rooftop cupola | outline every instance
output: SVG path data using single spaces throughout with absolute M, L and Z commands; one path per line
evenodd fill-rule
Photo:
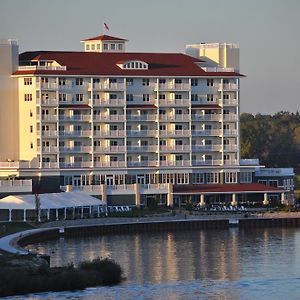
M 125 52 L 125 42 L 129 40 L 127 40 L 122 38 L 110 36 L 108 35 L 101 35 L 99 36 L 94 37 L 86 39 L 85 39 L 81 41 L 84 45 L 84 51 L 87 52 Z

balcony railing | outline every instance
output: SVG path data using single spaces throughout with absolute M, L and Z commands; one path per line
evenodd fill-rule
M 60 168 L 88 168 L 92 167 L 92 162 L 90 161 L 86 161 L 82 162 L 71 162 L 73 163 L 69 162 L 68 164 L 68 162 L 60 163 Z
M 212 129 L 210 130 L 192 130 L 192 136 L 217 136 L 221 135 L 221 130 L 219 129 Z
M 119 130 L 97 131 L 98 130 L 94 131 L 94 136 L 99 137 L 124 137 L 125 135 L 125 131 L 123 130 Z
M 103 167 L 109 168 L 107 167 L 111 168 L 115 168 L 126 167 L 126 162 L 124 161 L 109 161 L 111 162 L 103 161 L 98 161 L 94 162 L 94 167 L 98 167 L 105 168 Z
M 223 135 L 226 136 L 236 136 L 238 133 L 239 132 L 235 129 L 230 130 L 232 129 L 227 129 L 223 131 Z
M 91 135 L 91 131 L 89 130 L 76 130 L 72 131 L 59 131 L 59 135 L 62 136 L 66 136 L 83 137 L 90 137 Z
M 90 146 L 76 146 L 72 147 L 59 147 L 59 151 L 63 153 L 75 152 L 82 153 L 90 153 L 92 151 L 92 147 Z
M 156 136 L 157 132 L 157 130 L 128 130 L 127 132 L 127 136 L 130 137 L 140 136 L 151 137 Z
M 239 161 L 235 159 L 231 160 L 224 160 L 224 165 L 238 165 Z
M 37 147 L 37 152 L 48 153 L 57 153 L 58 151 L 58 147 L 56 146 L 45 146 L 41 147 Z
M 226 84 L 219 84 L 219 90 L 228 91 L 234 91 L 238 90 L 238 85 L 234 83 L 230 83 Z
M 91 91 L 93 88 L 93 91 L 109 90 L 116 91 L 120 90 L 124 90 L 125 86 L 124 83 L 96 83 L 92 84 L 89 84 L 89 90 Z
M 42 135 L 44 137 L 50 137 L 48 138 L 52 137 L 56 138 L 58 133 L 56 130 L 50 130 L 48 131 L 37 131 L 37 135 Z
M 160 161 L 160 166 L 164 166 L 168 167 L 172 166 L 181 167 L 189 167 L 190 165 L 190 160 L 181 160 L 177 161 Z
M 93 105 L 96 106 L 105 106 L 112 107 L 125 106 L 125 99 L 94 99 L 93 101 Z
M 58 100 L 56 99 L 46 99 L 36 98 L 36 103 L 41 105 L 44 106 L 58 106 Z
M 184 152 L 189 152 L 190 150 L 190 145 L 176 145 L 172 146 L 160 146 L 160 151 L 163 152 L 177 152 L 175 151 Z
M 163 83 L 156 85 L 155 86 L 155 90 L 159 89 L 160 90 L 179 90 L 177 91 L 183 90 L 187 91 L 190 90 L 190 84 L 188 83 Z
M 129 121 L 153 121 L 157 120 L 157 115 L 151 114 L 145 115 L 141 115 L 127 114 L 126 118 L 128 122 Z
M 163 99 L 159 100 L 159 105 L 162 106 L 189 106 L 190 102 L 190 100 L 188 99 Z
M 215 121 L 220 122 L 221 120 L 221 115 L 219 114 L 210 114 L 202 115 L 192 114 L 192 121 Z
M 225 106 L 236 106 L 237 104 L 237 99 L 219 99 L 219 104 Z
M 158 146 L 156 145 L 150 145 L 146 146 L 127 146 L 127 151 L 130 152 L 156 152 L 158 150 Z
M 82 114 L 80 115 L 75 115 L 71 116 L 65 115 L 60 115 L 59 118 L 60 121 L 90 121 L 91 119 L 91 115 L 86 115 Z
M 127 167 L 151 167 L 158 166 L 158 161 L 153 160 L 155 161 L 147 160 L 149 161 L 128 161 L 127 165 L 129 166 Z
M 109 146 L 105 147 L 99 146 L 94 147 L 94 152 L 103 153 L 120 153 L 125 151 L 125 146 L 121 145 L 122 146 Z
M 37 115 L 37 119 L 39 120 L 41 116 L 42 121 L 47 122 L 57 122 L 58 120 L 58 119 L 57 115 Z
M 53 169 L 58 168 L 59 166 L 58 162 L 42 162 L 41 165 L 42 168 Z
M 97 122 L 97 121 L 100 122 L 124 122 L 125 118 L 124 119 L 124 115 L 94 115 L 93 118 L 93 120 Z
M 238 149 L 237 145 L 224 145 L 224 151 L 237 151 Z
M 179 114 L 175 115 L 160 115 L 159 117 L 160 121 L 176 121 L 185 122 L 189 122 L 190 118 L 190 115 L 188 114 Z
M 160 136 L 162 137 L 175 136 L 184 136 L 189 137 L 190 135 L 190 130 L 181 130 L 165 131 L 161 130 L 160 132 Z
M 193 166 L 213 166 L 220 165 L 222 164 L 222 160 L 193 160 L 192 163 Z
M 193 151 L 204 151 L 202 152 L 211 151 L 220 151 L 222 149 L 222 145 L 193 145 L 192 148 Z
M 223 116 L 223 120 L 226 121 L 237 121 L 237 115 L 233 114 L 224 114 Z

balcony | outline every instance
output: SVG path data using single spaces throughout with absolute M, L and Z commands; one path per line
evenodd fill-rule
M 219 91 L 237 91 L 238 89 L 238 85 L 234 83 L 229 83 L 227 84 L 219 84 Z
M 160 99 L 159 101 L 159 105 L 160 107 L 165 106 L 176 106 L 174 107 L 183 106 L 189 106 L 190 104 L 190 100 L 188 99 Z
M 213 121 L 220 122 L 222 118 L 220 114 L 208 114 L 202 115 L 192 114 L 192 121 Z
M 221 134 L 221 130 L 219 129 L 211 129 L 209 130 L 192 130 L 192 136 L 220 136 Z
M 79 115 L 75 115 L 71 116 L 65 115 L 60 115 L 59 118 L 60 121 L 69 122 L 79 121 L 80 122 L 90 122 L 91 120 L 91 115 L 86 115 L 83 114 Z
M 41 165 L 42 168 L 49 169 L 55 169 L 59 167 L 59 166 L 58 162 L 42 162 Z
M 37 83 L 37 89 L 46 90 L 44 91 L 57 90 L 58 88 L 58 84 L 53 82 L 49 82 L 47 83 Z
M 124 115 L 94 115 L 93 118 L 94 121 L 97 122 L 124 122 L 125 118 Z
M 237 145 L 233 145 L 235 144 L 231 145 L 224 145 L 224 151 L 234 151 L 234 152 L 238 150 L 238 149 Z
M 113 107 L 121 107 L 125 106 L 125 99 L 94 99 L 93 101 L 93 105 L 96 106 Z
M 179 137 L 177 136 L 189 137 L 190 135 L 190 130 L 181 130 L 165 131 L 161 130 L 160 132 L 160 136 L 163 137 Z
M 190 167 L 190 160 L 181 160 L 177 161 L 160 161 L 160 166 L 167 167 Z
M 223 120 L 225 121 L 232 122 L 230 121 L 235 122 L 237 121 L 237 115 L 235 114 L 224 114 L 223 116 Z
M 0 180 L 0 193 L 16 193 L 16 192 L 20 193 L 24 193 L 26 192 L 31 193 L 32 191 L 32 180 L 19 180 L 16 179 L 12 180 Z
M 89 84 L 89 91 L 119 91 L 119 90 L 121 91 L 125 89 L 125 87 L 124 83 L 92 83 L 94 84 Z
M 127 121 L 156 121 L 157 119 L 157 115 L 153 114 L 141 115 L 127 114 L 126 117 Z
M 127 136 L 130 137 L 138 137 L 142 136 L 149 137 L 155 137 L 157 134 L 157 130 L 128 130 L 127 132 Z
M 94 136 L 99 137 L 125 137 L 125 131 L 123 130 L 109 130 L 107 131 L 94 131 Z
M 92 147 L 90 146 L 76 146 L 72 147 L 59 147 L 59 151 L 62 153 L 91 153 L 92 149 Z
M 160 121 L 174 121 L 185 122 L 189 122 L 190 118 L 190 115 L 188 114 L 178 114 L 174 115 L 160 115 L 159 118 Z
M 41 116 L 42 118 L 40 119 L 44 122 L 52 122 L 56 123 L 58 120 L 58 119 L 57 115 L 37 115 L 37 119 L 39 120 Z
M 232 129 L 226 129 L 224 130 L 223 131 L 223 135 L 226 136 L 236 136 L 238 133 L 239 132 L 235 129 L 230 130 Z
M 42 135 L 44 137 L 53 138 L 57 138 L 58 132 L 55 130 L 50 130 L 48 131 L 37 131 L 37 135 Z
M 217 166 L 222 164 L 222 160 L 193 160 L 192 163 L 193 166 Z
M 158 161 L 154 160 L 154 161 L 149 160 L 147 161 L 128 161 L 128 167 L 154 167 L 158 166 Z
M 130 152 L 157 152 L 158 150 L 158 146 L 156 145 L 150 145 L 146 146 L 127 146 L 127 151 Z
M 234 166 L 238 165 L 239 161 L 235 159 L 231 159 L 233 160 L 224 160 L 224 165 L 229 166 Z
M 108 147 L 96 146 L 94 148 L 94 152 L 99 153 L 120 153 L 125 152 L 125 146 L 121 145 L 122 146 L 106 146 Z
M 37 98 L 36 100 L 36 104 L 43 106 L 51 106 L 55 107 L 58 106 L 58 100 L 56 99 L 45 99 Z
M 60 168 L 64 169 L 81 168 L 88 168 L 92 167 L 92 162 L 90 161 L 85 161 L 83 162 L 74 162 L 70 163 L 72 162 L 66 163 L 68 162 L 60 163 Z
M 59 131 L 59 136 L 64 137 L 70 137 L 68 136 L 77 137 L 90 137 L 91 135 L 91 131 L 89 130 L 75 130 L 73 131 Z
M 155 90 L 166 91 L 170 91 L 168 90 L 175 91 L 189 91 L 190 89 L 190 84 L 188 83 L 168 83 L 162 84 L 164 83 L 156 85 L 155 86 Z
M 160 146 L 160 152 L 190 152 L 190 145 L 175 145 L 173 146 Z
M 68 106 L 71 105 L 91 105 L 91 101 L 88 97 L 84 96 L 82 100 L 76 100 L 75 98 L 69 99 L 64 100 L 66 101 L 59 101 L 59 104 L 61 108 L 64 108 L 64 105 L 68 105 L 67 109 L 71 109 L 73 108 Z M 86 108 L 89 109 L 89 107 Z
M 237 104 L 237 99 L 226 99 L 222 100 L 224 99 L 219 99 L 219 105 L 228 106 L 236 106 Z
M 94 167 L 99 168 L 97 167 L 102 168 L 122 168 L 126 167 L 126 162 L 124 161 L 111 161 L 109 162 L 105 161 L 95 161 L 94 163 Z
M 43 154 L 52 153 L 57 153 L 58 151 L 58 147 L 56 146 L 45 146 L 41 147 L 37 147 L 37 152 L 42 152 Z
M 192 151 L 208 152 L 209 151 L 221 151 L 222 149 L 222 145 L 218 144 L 216 145 L 193 145 L 192 147 Z

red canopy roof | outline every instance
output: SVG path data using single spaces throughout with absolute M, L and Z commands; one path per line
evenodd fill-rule
M 173 190 L 174 194 L 217 194 L 238 193 L 255 193 L 274 192 L 276 193 L 285 191 L 278 188 L 264 185 L 257 183 L 252 183 L 250 184 L 214 184 L 192 185 L 175 185 Z

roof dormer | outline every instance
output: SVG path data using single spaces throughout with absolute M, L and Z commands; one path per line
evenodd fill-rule
M 140 60 L 128 60 L 126 61 L 121 61 L 117 63 L 117 66 L 121 68 L 121 69 L 130 70 L 139 70 L 139 69 L 143 70 L 147 70 L 148 68 L 148 63 L 145 62 Z
M 129 40 L 121 38 L 111 36 L 107 35 L 101 35 L 96 37 L 85 39 L 81 41 L 84 45 L 84 51 L 87 52 L 125 52 L 125 42 Z

